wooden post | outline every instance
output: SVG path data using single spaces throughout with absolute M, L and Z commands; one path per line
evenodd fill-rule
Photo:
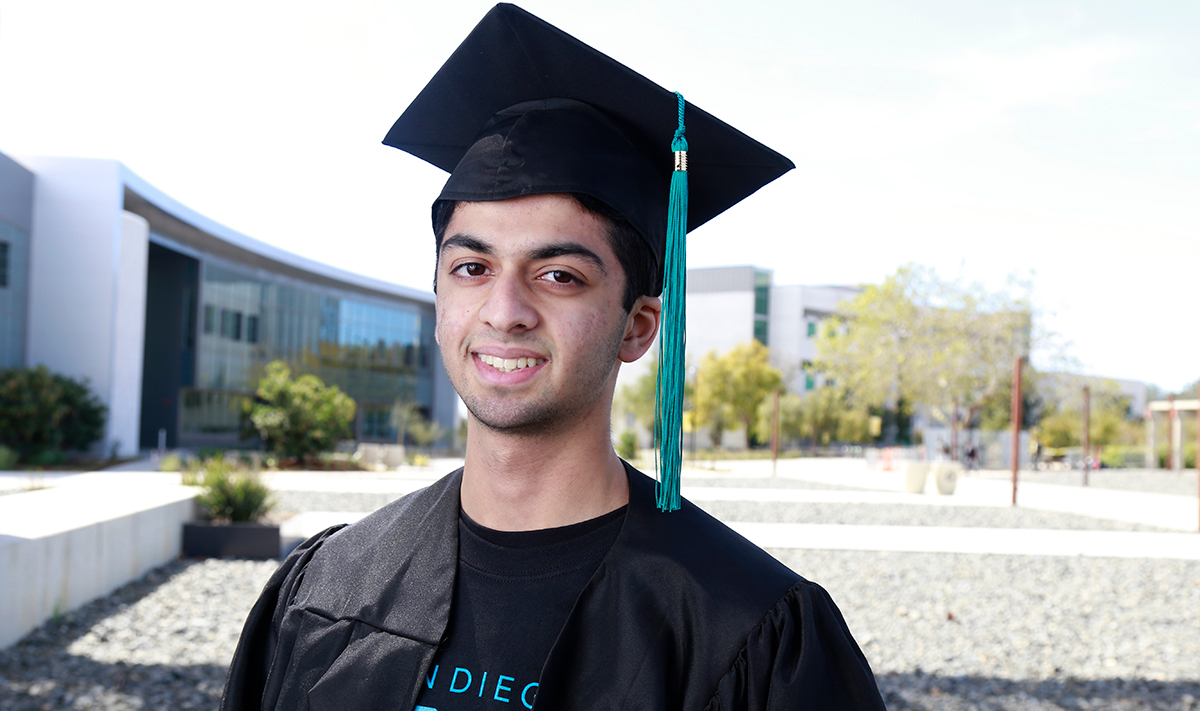
M 1174 456 L 1176 443 L 1175 436 L 1175 422 L 1177 415 L 1174 402 L 1175 398 L 1174 394 L 1169 394 L 1168 399 L 1169 405 L 1167 435 L 1168 444 L 1167 451 L 1167 471 L 1176 471 L 1176 465 Z
M 1021 384 L 1022 376 L 1022 358 L 1019 356 L 1014 359 L 1011 411 L 1012 419 L 1012 447 L 1011 451 L 1012 459 L 1011 465 L 1012 479 L 1012 506 L 1016 506 L 1017 500 L 1018 471 L 1019 467 L 1020 432 L 1022 416 L 1021 410 L 1022 400 Z
M 1091 449 L 1090 444 L 1090 386 L 1085 385 L 1083 388 L 1083 416 L 1082 420 L 1083 424 L 1082 440 L 1083 464 L 1083 486 L 1089 486 L 1089 477 L 1091 465 L 1090 458 Z
M 772 477 L 776 476 L 776 468 L 779 449 L 780 429 L 779 417 L 780 403 L 780 389 L 775 389 L 773 397 L 773 410 L 771 439 L 772 461 Z

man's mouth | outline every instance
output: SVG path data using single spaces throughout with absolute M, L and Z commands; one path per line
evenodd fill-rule
M 531 358 L 502 358 L 481 353 L 477 355 L 480 360 L 486 364 L 502 372 L 512 372 L 521 369 L 537 366 L 546 362 L 546 359 Z

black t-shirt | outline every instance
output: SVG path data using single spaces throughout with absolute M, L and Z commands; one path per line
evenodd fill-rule
M 541 669 L 578 596 L 619 533 L 626 506 L 594 519 L 566 527 L 522 532 L 505 532 L 484 528 L 460 513 L 458 574 L 446 636 L 437 653 L 418 700 L 416 711 L 462 711 L 476 709 L 491 711 L 531 709 L 538 688 Z

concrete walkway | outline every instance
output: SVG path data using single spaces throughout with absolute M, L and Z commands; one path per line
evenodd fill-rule
M 736 523 L 731 526 L 763 547 L 895 551 L 1200 559 L 1200 506 L 1196 497 L 1023 482 L 1018 483 L 1018 506 L 1173 529 L 1180 533 L 930 527 L 926 526 L 867 526 L 767 523 Z M 862 459 L 804 459 L 779 461 L 774 474 L 780 481 L 801 480 L 826 485 L 829 490 L 736 485 L 736 479 L 761 479 L 773 476 L 770 461 L 717 462 L 716 469 L 685 469 L 683 494 L 694 501 L 822 502 L 873 505 L 894 505 L 1010 507 L 1012 494 L 1011 483 L 998 478 L 960 477 L 954 495 L 905 493 L 902 471 L 869 471 Z M 404 494 L 419 489 L 462 464 L 459 459 L 433 461 L 428 467 L 385 472 L 280 472 L 267 474 L 267 481 L 278 490 Z M 71 487 L 90 482 L 85 488 L 94 497 L 100 480 L 116 494 L 127 487 L 179 482 L 176 474 L 143 471 L 150 466 L 131 464 L 121 470 L 60 476 L 46 475 L 44 485 Z M 366 512 L 305 512 L 284 523 L 284 537 L 304 538 L 332 524 L 357 520 Z M 0 489 L 28 476 L 0 474 Z

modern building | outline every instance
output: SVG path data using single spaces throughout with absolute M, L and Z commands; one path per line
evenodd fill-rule
M 5 155 L 0 154 L 0 369 L 24 364 L 28 297 L 28 269 L 30 237 L 33 213 L 34 174 Z
M 730 266 L 689 269 L 687 277 L 686 351 L 693 367 L 704 355 L 712 351 L 723 353 L 737 345 L 756 340 L 768 346 L 772 364 L 783 372 L 787 389 L 801 395 L 819 385 L 805 367 L 816 358 L 815 341 L 821 321 L 835 314 L 838 304 L 857 295 L 861 289 L 847 286 L 774 285 L 773 271 L 753 266 Z M 628 382 L 642 373 L 650 358 L 645 358 L 637 364 L 623 368 L 621 382 Z
M 101 451 L 129 455 L 140 448 L 236 444 L 243 403 L 250 399 L 266 363 L 284 359 L 296 373 L 312 373 L 341 388 L 358 402 L 355 438 L 366 441 L 397 441 L 389 416 L 396 402 L 411 403 L 450 433 L 456 432 L 458 399 L 444 373 L 434 339 L 433 294 L 339 270 L 256 241 L 195 212 L 167 196 L 116 161 L 72 158 L 22 157 L 19 164 L 0 155 L 0 252 L 9 289 L 1 286 L 0 363 L 48 366 L 52 371 L 87 380 L 110 412 Z
M 772 364 L 783 373 L 785 388 L 802 396 L 822 384 L 807 367 L 816 357 L 815 341 L 821 321 L 835 314 L 839 303 L 860 293 L 859 287 L 837 286 L 774 285 L 772 270 L 751 266 L 729 266 L 690 269 L 687 274 L 686 348 L 689 367 L 694 368 L 708 352 L 725 353 L 737 345 L 756 340 L 768 346 Z M 644 374 L 657 353 L 657 344 L 638 362 L 622 366 L 617 388 L 633 382 Z M 724 446 L 738 448 L 745 445 L 745 432 L 729 431 L 724 434 Z M 625 418 L 617 421 L 617 429 L 637 429 L 631 416 L 625 413 Z M 649 442 L 649 432 L 640 432 L 643 442 Z

